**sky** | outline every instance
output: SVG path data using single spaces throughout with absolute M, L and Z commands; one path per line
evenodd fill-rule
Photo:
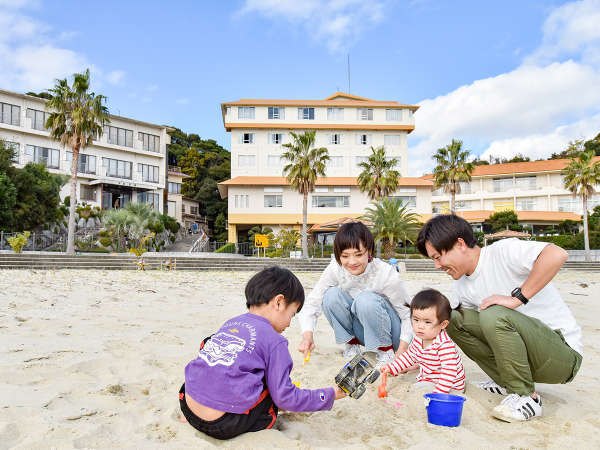
M 419 176 L 433 169 L 432 153 L 458 138 L 475 157 L 513 157 L 517 152 L 538 160 L 565 149 L 571 140 L 592 138 L 600 132 L 600 0 L 563 1 L 553 0 L 506 0 L 502 2 L 447 0 L 213 0 L 165 2 L 161 0 L 89 1 L 0 0 L 0 88 L 20 92 L 50 89 L 56 80 L 90 68 L 93 91 L 107 96 L 110 113 L 144 121 L 173 126 L 230 148 L 230 135 L 224 131 L 219 104 L 243 98 L 322 99 L 339 90 L 378 100 L 391 100 L 420 106 L 408 142 L 409 172 L 403 176 Z M 347 75 L 348 54 L 350 63 L 350 86 Z

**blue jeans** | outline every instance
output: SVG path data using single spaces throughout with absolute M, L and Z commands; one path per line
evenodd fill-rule
M 373 351 L 380 347 L 393 346 L 395 352 L 399 346 L 401 327 L 401 321 L 396 311 L 387 299 L 373 292 L 365 291 L 353 298 L 345 291 L 337 287 L 331 287 L 326 292 L 323 298 L 323 312 L 333 329 L 337 344 L 348 343 L 354 336 L 369 351 Z

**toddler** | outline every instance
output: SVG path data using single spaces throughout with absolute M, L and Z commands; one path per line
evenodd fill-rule
M 445 330 L 449 323 L 451 312 L 451 307 L 447 298 L 437 290 L 429 289 L 420 292 L 414 297 L 410 305 L 410 312 L 413 331 L 415 335 L 407 351 L 396 357 L 394 361 L 380 369 L 382 373 L 390 373 L 395 376 L 406 371 L 412 366 L 417 364 L 421 370 L 416 378 L 418 388 L 424 388 L 433 389 L 433 392 L 449 394 L 452 390 L 461 393 L 465 392 L 465 376 L 461 357 L 454 342 L 450 338 Z

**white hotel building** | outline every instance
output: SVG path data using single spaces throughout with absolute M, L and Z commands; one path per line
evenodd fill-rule
M 387 154 L 399 161 L 398 169 L 401 174 L 400 187 L 393 196 L 401 198 L 414 212 L 424 215 L 431 215 L 431 197 L 432 181 L 424 179 L 408 177 L 407 135 L 414 129 L 414 113 L 419 107 L 391 101 L 378 101 L 339 92 L 323 100 L 287 100 L 245 99 L 221 104 L 225 129 L 231 133 L 231 179 L 219 184 L 220 196 L 228 198 L 228 240 L 235 243 L 249 229 L 256 225 L 268 225 L 276 231 L 282 227 L 300 228 L 302 221 L 302 196 L 290 189 L 282 172 L 285 164 L 280 155 L 284 152 L 283 144 L 292 142 L 290 132 L 301 133 L 308 130 L 316 130 L 315 147 L 326 147 L 329 151 L 330 160 L 326 170 L 326 177 L 317 180 L 316 187 L 308 199 L 308 226 L 346 217 L 357 217 L 363 214 L 370 201 L 365 193 L 361 193 L 356 182 L 361 170 L 358 164 L 366 159 L 371 152 L 371 147 L 385 146 Z
M 80 153 L 77 186 L 77 200 L 102 208 L 121 207 L 130 202 L 148 202 L 161 212 L 166 212 L 167 162 L 167 146 L 170 142 L 168 127 L 111 115 L 109 124 L 105 126 L 103 135 Z M 15 166 L 22 167 L 29 162 L 44 163 L 50 173 L 71 175 L 71 149 L 62 147 L 60 143 L 50 138 L 49 133 L 44 126 L 48 114 L 45 109 L 45 100 L 37 97 L 0 90 L 0 138 L 15 150 Z M 68 182 L 61 190 L 61 199 L 71 193 Z

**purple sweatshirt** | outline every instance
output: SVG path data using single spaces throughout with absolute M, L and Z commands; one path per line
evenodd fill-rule
M 335 397 L 333 387 L 313 390 L 300 389 L 293 385 L 290 378 L 293 362 L 288 349 L 288 341 L 274 330 L 268 319 L 251 313 L 247 313 L 227 321 L 212 337 L 194 359 L 185 367 L 185 393 L 202 405 L 221 411 L 241 414 L 254 406 L 266 385 L 275 404 L 281 409 L 292 411 L 309 411 L 328 410 L 332 408 Z

